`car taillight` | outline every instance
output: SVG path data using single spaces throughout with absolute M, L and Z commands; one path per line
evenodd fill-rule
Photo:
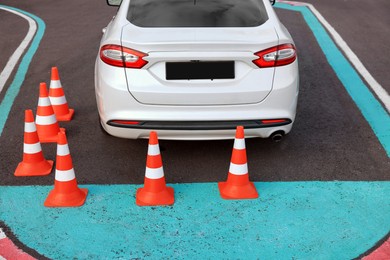
M 102 61 L 110 65 L 119 67 L 134 68 L 139 69 L 149 63 L 142 58 L 148 55 L 139 51 L 128 48 L 118 45 L 103 45 L 100 50 L 100 57 Z
M 292 44 L 283 44 L 258 52 L 254 54 L 260 58 L 257 59 L 252 61 L 257 65 L 257 66 L 261 68 L 281 66 L 290 64 L 296 60 L 296 50 L 294 45 Z
M 266 125 L 273 124 L 277 124 L 286 123 L 290 121 L 286 119 L 267 119 L 265 120 L 261 120 L 261 123 Z
M 139 125 L 140 123 L 139 121 L 135 121 L 121 120 L 111 120 L 110 123 L 113 123 L 121 125 Z

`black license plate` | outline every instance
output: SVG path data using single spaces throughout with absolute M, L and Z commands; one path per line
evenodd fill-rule
M 166 62 L 166 80 L 192 80 L 211 79 L 209 80 L 218 79 L 235 79 L 234 61 L 196 61 L 192 62 Z

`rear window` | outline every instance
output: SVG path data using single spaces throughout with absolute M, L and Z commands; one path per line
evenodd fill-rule
M 133 24 L 140 27 L 255 27 L 260 25 L 267 21 L 268 17 L 262 0 L 131 0 L 127 18 Z

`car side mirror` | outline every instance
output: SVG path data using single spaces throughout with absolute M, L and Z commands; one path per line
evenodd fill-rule
M 269 0 L 272 6 L 273 5 L 274 5 L 276 1 L 277 0 Z
M 121 2 L 123 1 L 121 0 L 107 0 L 107 5 L 112 6 L 120 6 Z

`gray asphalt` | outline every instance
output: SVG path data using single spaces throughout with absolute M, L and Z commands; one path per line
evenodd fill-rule
M 2 72 L 6 65 L 10 57 L 15 51 L 21 43 L 27 33 L 28 29 L 28 25 L 27 21 L 19 16 L 9 12 L 0 9 L 0 58 L 0 73 Z M 5 90 L 0 93 L 0 100 L 2 100 L 4 96 Z M 13 72 L 10 78 L 13 78 L 14 74 Z
M 390 75 L 389 71 L 390 63 L 390 56 L 387 50 L 390 39 L 390 1 L 386 0 L 377 0 L 373 1 L 361 0 L 329 0 L 325 1 L 317 0 L 304 0 L 314 5 L 343 38 L 359 58 L 367 69 L 384 89 L 390 92 Z
M 3 4 L 13 6 L 34 14 L 43 19 L 47 27 L 40 46 L 32 62 L 21 90 L 12 109 L 0 140 L 0 185 L 52 185 L 55 175 L 32 178 L 17 178 L 12 175 L 22 157 L 24 109 L 36 109 L 40 81 L 50 82 L 50 67 L 57 65 L 69 105 L 76 110 L 75 119 L 68 123 L 60 123 L 66 130 L 78 182 L 87 184 L 132 183 L 143 183 L 147 148 L 147 141 L 120 139 L 103 134 L 99 126 L 94 92 L 93 71 L 102 30 L 116 12 L 116 8 L 107 6 L 103 0 L 31 1 L 19 1 L 3 0 Z M 297 119 L 292 131 L 280 144 L 262 139 L 247 139 L 248 166 L 251 179 L 255 181 L 275 181 L 390 180 L 390 160 L 373 132 L 327 62 L 315 39 L 299 13 L 283 10 L 277 10 L 279 17 L 292 34 L 299 52 L 301 85 Z M 349 28 L 350 19 L 354 20 L 362 13 L 359 8 L 351 8 L 347 3 L 353 3 L 355 7 L 364 5 L 364 0 L 344 1 L 329 0 L 325 1 L 311 1 L 344 38 L 380 83 L 388 87 L 389 75 L 384 70 L 389 67 L 389 60 L 382 49 L 384 40 L 389 41 L 389 33 L 382 37 L 369 37 L 378 28 L 384 28 L 389 19 L 382 10 L 390 7 L 386 1 L 377 1 L 364 7 L 365 11 L 375 16 L 360 30 L 361 34 L 351 33 L 355 28 Z M 166 179 L 172 183 L 213 182 L 224 180 L 227 174 L 233 141 L 160 141 Z M 2 47 L 21 40 L 27 31 L 27 23 L 17 17 L 13 19 L 9 13 L 3 21 L 4 12 L 0 11 L 1 18 L 0 33 L 7 32 L 7 40 L 0 40 L 0 57 L 9 57 L 13 51 Z M 42 144 L 47 159 L 55 159 L 55 144 Z M 372 64 L 376 56 L 379 64 Z M 359 23 L 352 26 L 359 28 Z M 368 49 L 367 44 L 374 47 Z

